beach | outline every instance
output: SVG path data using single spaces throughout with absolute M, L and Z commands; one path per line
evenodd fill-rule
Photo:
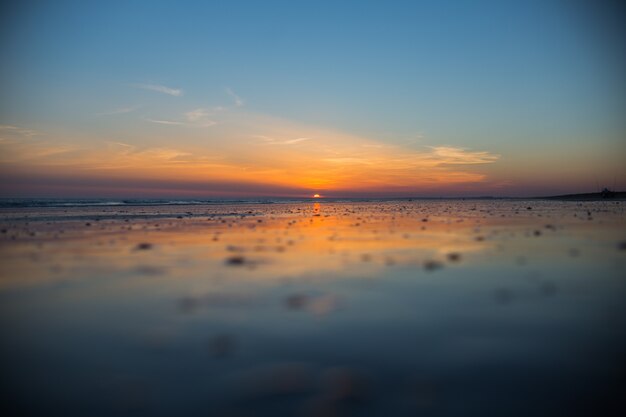
M 134 416 L 208 415 L 213 416 L 294 416 L 621 415 L 626 385 L 626 204 L 622 201 L 462 200 L 334 201 L 312 199 L 288 202 L 229 202 L 217 204 L 63 204 L 8 206 L 0 207 L 0 307 L 3 403 L 16 415 Z

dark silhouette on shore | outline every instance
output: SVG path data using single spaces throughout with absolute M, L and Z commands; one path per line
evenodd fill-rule
M 588 201 L 591 200 L 626 200 L 626 192 L 621 192 L 613 191 L 605 187 L 602 191 L 594 193 L 569 194 L 563 195 L 542 197 L 538 197 L 539 199 L 558 200 Z

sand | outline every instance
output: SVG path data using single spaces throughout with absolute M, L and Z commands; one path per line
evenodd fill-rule
M 3 402 L 13 412 L 28 415 L 262 415 L 526 415 L 610 414 L 619 403 L 625 387 L 626 317 L 626 219 L 624 202 L 490 201 L 330 202 L 173 206 L 0 208 L 0 304 Z

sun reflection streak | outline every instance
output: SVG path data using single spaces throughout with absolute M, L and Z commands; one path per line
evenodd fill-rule
M 98 222 L 98 234 L 92 234 L 93 228 L 85 228 L 84 223 L 68 220 L 36 223 L 30 226 L 44 248 L 40 256 L 44 261 L 33 262 L 29 255 L 32 251 L 30 238 L 11 240 L 10 245 L 4 245 L 12 260 L 2 266 L 3 277 L 18 276 L 18 281 L 5 279 L 2 286 L 25 285 L 31 281 L 54 279 L 49 269 L 69 271 L 86 267 L 104 274 L 127 271 L 142 271 L 155 276 L 151 279 L 180 276 L 196 277 L 206 284 L 206 271 L 218 272 L 233 265 L 241 265 L 242 278 L 273 281 L 287 275 L 297 276 L 326 271 L 340 274 L 348 264 L 363 277 L 375 274 L 377 269 L 393 264 L 405 264 L 420 267 L 423 261 L 430 258 L 445 259 L 447 252 L 479 253 L 492 246 L 488 240 L 474 240 L 475 224 L 470 221 L 459 222 L 463 217 L 447 216 L 429 217 L 425 224 L 422 220 L 423 214 L 415 204 L 411 210 L 398 210 L 395 204 L 361 205 L 315 201 L 311 204 L 292 204 L 231 206 L 226 216 L 223 207 L 189 207 L 190 216 L 178 219 L 178 207 L 159 207 L 159 217 L 124 221 L 124 216 L 116 215 Z M 186 260 L 177 268 L 171 268 L 178 258 Z M 13 272 L 28 270 L 27 279 Z M 52 212 L 43 216 L 59 216 L 58 212 Z M 109 244 L 101 244 L 104 234 Z M 55 252 L 72 256 L 52 256 Z M 62 216 L 73 216 L 71 210 Z M 169 212 L 172 217 L 160 219 Z

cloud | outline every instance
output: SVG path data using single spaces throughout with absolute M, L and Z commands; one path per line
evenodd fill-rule
M 170 120 L 146 118 L 143 119 L 152 123 L 174 126 L 197 127 L 208 127 L 216 125 L 218 123 L 210 118 L 212 111 L 205 108 L 198 108 L 183 114 L 185 121 L 177 120 Z
M 184 125 L 184 123 L 182 122 L 176 121 L 162 120 L 147 118 L 143 119 L 152 123 L 167 125 Z
M 364 137 L 243 111 L 218 113 L 222 119 L 211 134 L 193 128 L 216 123 L 211 119 L 219 112 L 213 107 L 197 107 L 178 115 L 142 119 L 148 122 L 167 126 L 164 133 L 138 145 L 119 137 L 103 146 L 84 141 L 82 134 L 72 138 L 65 134 L 49 142 L 41 142 L 36 139 L 0 142 L 1 159 L 13 167 L 19 166 L 25 171 L 41 172 L 43 177 L 64 167 L 73 173 L 83 171 L 85 177 L 147 178 L 188 182 L 228 182 L 240 184 L 260 184 L 278 190 L 302 190 L 303 195 L 312 190 L 330 195 L 371 195 L 376 193 L 387 195 L 438 195 L 477 187 L 487 194 L 493 165 L 501 156 L 491 152 L 451 146 L 407 146 Z M 10 125 L 9 130 L 18 129 Z M 60 146 L 68 142 L 71 146 Z
M 116 151 L 123 155 L 134 153 L 137 148 L 136 146 L 129 144 L 121 142 L 111 141 L 105 141 L 105 142 L 108 146 L 109 150 L 116 152 L 114 151 Z
M 235 94 L 233 90 L 227 87 L 225 90 L 230 97 L 234 100 L 235 106 L 240 107 L 244 105 L 245 103 L 243 99 L 241 98 L 236 94 Z
M 212 113 L 211 110 L 204 108 L 198 108 L 184 114 L 186 118 L 190 125 L 194 126 L 205 127 L 209 127 L 218 123 L 210 118 Z
M 133 106 L 131 107 L 123 107 L 119 108 L 109 111 L 98 113 L 96 113 L 96 116 L 105 116 L 123 114 L 129 113 L 133 112 L 139 108 L 139 106 Z
M 468 184 L 486 184 L 489 170 L 482 167 L 495 163 L 501 156 L 487 151 L 448 146 L 421 146 L 417 148 L 408 144 L 396 144 L 352 135 L 340 132 L 293 124 L 279 119 L 260 119 L 256 126 L 264 126 L 264 135 L 253 135 L 258 141 L 256 146 L 279 145 L 292 145 L 288 146 L 275 146 L 272 151 L 257 153 L 254 164 L 272 167 L 272 171 L 267 170 L 263 175 L 289 182 L 296 182 L 311 189 L 332 191 L 339 190 L 343 193 L 364 193 L 368 190 L 401 195 L 437 192 L 447 187 L 464 187 Z M 299 138 L 315 138 L 313 141 Z
M 0 125 L 0 134 L 7 134 L 13 136 L 17 136 L 30 137 L 35 136 L 41 134 L 34 130 L 20 127 L 12 125 Z
M 310 140 L 312 138 L 304 137 L 300 137 L 292 139 L 280 140 L 271 137 L 260 135 L 254 135 L 254 137 L 261 139 L 267 144 L 270 145 L 292 145 L 306 141 Z
M 154 91 L 166 94 L 173 96 L 182 96 L 184 92 L 180 89 L 172 88 L 166 86 L 153 84 L 133 84 L 134 87 L 146 90 Z
M 0 169 L 4 166 L 25 166 L 27 171 L 36 166 L 54 167 L 59 160 L 64 163 L 68 161 L 74 161 L 76 156 L 73 152 L 80 149 L 74 145 L 61 143 L 52 143 L 48 141 L 33 138 L 29 140 L 0 141 Z
M 362 158 L 346 157 L 337 157 L 333 158 L 324 158 L 323 161 L 328 162 L 335 164 L 371 164 L 371 161 L 367 159 Z
M 185 115 L 188 121 L 193 122 L 194 122 L 205 119 L 209 116 L 209 112 L 207 109 L 203 108 L 199 108 L 185 113 Z
M 299 137 L 301 138 L 297 138 L 284 141 L 282 144 L 289 145 L 299 143 L 305 141 L 310 140 L 310 138 L 304 137 Z
M 443 164 L 455 165 L 476 164 L 486 164 L 496 162 L 500 157 L 500 155 L 482 151 L 469 151 L 465 148 L 461 148 L 445 146 L 440 146 L 436 147 L 430 147 L 432 150 L 432 154 L 435 159 L 440 159 Z

